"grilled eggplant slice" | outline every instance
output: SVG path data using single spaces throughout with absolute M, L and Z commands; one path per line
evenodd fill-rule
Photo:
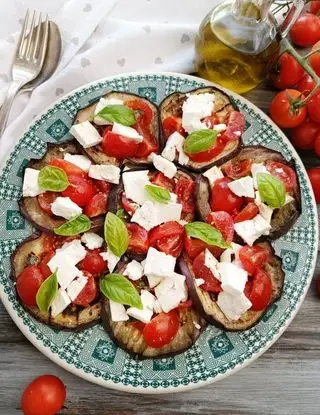
M 22 302 L 17 294 L 17 297 L 23 308 L 39 321 L 48 325 L 64 330 L 80 331 L 93 325 L 99 322 L 101 309 L 100 297 L 89 306 L 85 308 L 71 304 L 60 314 L 53 318 L 50 312 L 46 313 L 41 312 L 37 307 L 29 307 Z M 39 234 L 35 233 L 18 245 L 11 257 L 11 266 L 12 272 L 11 277 L 14 283 L 16 282 L 17 278 L 26 266 L 38 263 L 45 248 L 46 235 L 45 233 Z
M 113 98 L 120 99 L 124 101 L 135 100 L 140 100 L 150 108 L 153 115 L 153 119 L 150 125 L 150 132 L 158 145 L 160 151 L 162 147 L 159 131 L 159 124 L 158 107 L 153 103 L 147 99 L 137 95 L 125 92 L 118 92 L 114 91 L 106 94 L 102 98 Z M 104 153 L 100 144 L 95 146 L 84 149 L 82 147 L 82 152 L 88 156 L 95 164 L 108 164 L 119 165 L 122 163 L 114 157 L 110 157 Z M 93 119 L 95 110 L 97 103 L 94 103 L 80 110 L 75 117 L 73 124 L 81 123 L 82 122 Z M 150 165 L 148 158 L 132 158 L 123 161 L 128 161 L 136 165 Z M 100 132 L 101 126 L 96 125 L 96 127 Z
M 287 233 L 297 220 L 301 212 L 301 200 L 299 183 L 297 178 L 296 185 L 291 193 L 294 200 L 288 203 L 282 207 L 274 210 L 271 222 L 271 229 L 269 235 L 260 238 L 258 241 L 269 240 L 274 240 Z M 262 163 L 268 161 L 275 161 L 287 165 L 295 170 L 294 160 L 289 162 L 278 152 L 259 145 L 257 146 L 244 146 L 238 155 L 221 166 L 222 171 L 231 164 L 250 159 L 257 163 Z M 197 179 L 196 202 L 198 214 L 204 222 L 211 211 L 210 205 L 211 191 L 208 179 L 201 175 Z
M 285 274 L 282 268 L 282 262 L 280 258 L 276 256 L 272 247 L 268 242 L 258 243 L 257 245 L 269 250 L 270 254 L 270 259 L 264 266 L 264 270 L 270 277 L 273 289 L 270 303 L 264 310 L 258 311 L 249 310 L 241 316 L 240 320 L 234 321 L 228 320 L 217 304 L 215 296 L 197 286 L 195 282 L 195 276 L 192 270 L 192 265 L 187 255 L 185 254 L 180 258 L 179 263 L 181 273 L 185 275 L 188 288 L 194 305 L 198 312 L 211 324 L 228 331 L 241 331 L 249 329 L 256 324 L 271 305 L 280 298 L 283 287 Z
M 136 358 L 140 359 L 172 356 L 183 352 L 193 345 L 206 325 L 205 319 L 198 314 L 193 308 L 182 308 L 178 310 L 179 315 L 180 325 L 177 333 L 173 340 L 168 344 L 160 348 L 154 348 L 147 345 L 141 332 L 131 324 L 130 320 L 126 322 L 112 322 L 109 301 L 107 298 L 103 298 L 102 305 L 101 316 L 103 325 L 108 334 L 115 343 L 124 350 Z M 117 272 L 121 273 L 125 270 L 125 265 L 121 264 L 118 268 Z
M 37 197 L 22 197 L 19 202 L 19 207 L 21 212 L 37 230 L 44 232 L 53 232 L 53 229 L 61 225 L 66 222 L 66 220 L 55 216 L 51 216 L 40 207 Z M 54 159 L 63 159 L 66 153 L 75 154 L 80 154 L 81 151 L 75 141 L 71 141 L 61 144 L 48 144 L 47 151 L 45 155 L 40 159 L 31 159 L 25 168 L 31 168 L 39 170 L 48 165 L 49 162 Z M 99 231 L 103 226 L 104 216 L 98 216 L 92 219 L 92 231 Z
M 231 113 L 238 110 L 235 104 L 230 99 L 228 95 L 219 89 L 214 87 L 202 87 L 189 92 L 188 94 L 192 94 L 211 93 L 215 95 L 215 116 L 219 123 L 226 123 Z M 195 162 L 190 159 L 186 167 L 198 172 L 204 171 L 214 165 L 220 165 L 236 155 L 240 151 L 241 145 L 241 138 L 228 142 L 223 152 L 210 161 L 208 162 Z M 164 99 L 160 105 L 160 117 L 161 125 L 163 125 L 163 121 L 167 118 L 171 116 L 179 118 L 182 118 L 182 109 L 183 103 L 187 100 L 187 93 L 175 92 Z M 175 162 L 178 162 L 177 157 Z M 163 131 L 162 134 L 164 138 Z

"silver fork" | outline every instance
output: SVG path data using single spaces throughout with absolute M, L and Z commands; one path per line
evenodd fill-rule
M 26 14 L 12 65 L 12 81 L 8 89 L 6 97 L 0 111 L 0 138 L 4 132 L 12 104 L 17 92 L 26 84 L 34 79 L 38 76 L 43 65 L 47 47 L 48 37 L 48 17 L 47 15 L 44 24 L 42 24 L 41 12 L 38 19 L 37 27 L 35 26 L 36 18 L 36 12 L 34 11 L 29 31 L 28 32 L 29 20 L 29 9 Z

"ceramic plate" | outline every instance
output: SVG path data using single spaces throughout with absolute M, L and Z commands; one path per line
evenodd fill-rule
M 292 158 L 296 161 L 302 196 L 302 214 L 294 227 L 288 233 L 273 244 L 278 255 L 282 257 L 284 270 L 286 274 L 283 295 L 267 312 L 256 326 L 242 333 L 228 333 L 209 325 L 194 346 L 183 354 L 171 358 L 136 361 L 112 342 L 100 324 L 79 333 L 58 331 L 36 321 L 25 312 L 16 299 L 13 285 L 10 279 L 10 255 L 19 242 L 31 234 L 33 227 L 20 215 L 17 202 L 21 196 L 22 176 L 24 167 L 30 158 L 39 158 L 46 152 L 46 143 L 62 143 L 70 138 L 69 129 L 78 110 L 97 100 L 99 96 L 113 90 L 126 91 L 141 95 L 159 104 L 167 95 L 175 91 L 186 91 L 209 84 L 201 79 L 185 75 L 165 73 L 135 73 L 107 78 L 78 89 L 58 101 L 35 120 L 12 152 L 0 176 L 0 280 L 2 301 L 14 321 L 27 338 L 45 355 L 61 366 L 77 375 L 106 387 L 130 392 L 149 393 L 161 393 L 187 390 L 219 380 L 247 365 L 269 348 L 288 326 L 300 307 L 313 275 L 317 253 L 318 231 L 316 207 L 312 191 L 303 165 L 287 138 L 259 109 L 243 98 L 228 91 L 246 117 L 246 130 L 243 136 L 244 144 L 260 144 L 281 152 L 287 160 Z

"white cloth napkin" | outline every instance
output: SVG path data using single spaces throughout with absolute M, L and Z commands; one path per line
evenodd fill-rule
M 63 42 L 61 61 L 55 74 L 47 81 L 30 94 L 25 93 L 16 98 L 10 117 L 7 129 L 0 140 L 0 162 L 2 166 L 9 153 L 28 127 L 33 118 L 58 98 L 72 90 L 89 82 L 114 74 L 136 71 L 171 71 L 188 73 L 193 71 L 194 53 L 194 37 L 203 18 L 220 0 L 56 0 L 52 1 L 34 0 L 0 0 L 2 23 L 0 27 L 0 105 L 3 101 L 10 78 L 10 65 L 23 19 L 27 8 L 34 9 L 48 14 L 51 19 L 57 23 L 61 31 Z

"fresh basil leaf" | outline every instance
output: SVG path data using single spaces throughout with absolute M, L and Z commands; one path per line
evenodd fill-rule
M 61 168 L 53 166 L 44 166 L 40 171 L 38 178 L 38 182 L 39 186 L 48 191 L 64 191 L 69 185 L 69 181 L 67 176 L 65 172 Z
M 100 117 L 110 122 L 115 122 L 125 126 L 130 126 L 136 123 L 136 120 L 135 115 L 133 110 L 123 105 L 108 105 L 103 108 L 100 112 L 95 115 L 99 117 Z
M 218 133 L 217 131 L 208 129 L 201 130 L 195 131 L 188 135 L 184 142 L 184 151 L 187 153 L 197 153 L 209 150 L 215 144 Z
M 146 191 L 151 197 L 151 198 L 160 203 L 165 203 L 166 205 L 170 199 L 170 192 L 166 189 L 162 187 L 154 185 L 150 185 L 148 184 L 144 186 Z
M 69 221 L 54 229 L 54 233 L 58 235 L 65 236 L 73 236 L 87 231 L 90 230 L 91 226 L 91 222 L 89 218 L 85 215 L 81 214 L 77 216 L 69 220 Z
M 56 271 L 44 281 L 43 282 L 39 288 L 36 295 L 36 302 L 40 311 L 43 312 L 48 312 L 49 309 L 57 294 L 58 290 L 58 288 L 57 271 Z
M 261 201 L 266 203 L 268 205 L 273 208 L 280 208 L 285 204 L 285 200 L 286 192 L 284 183 L 276 177 L 266 173 L 257 173 L 256 178 Z
M 106 275 L 100 279 L 100 289 L 104 296 L 113 301 L 140 309 L 144 309 L 138 292 L 134 285 L 130 282 L 127 278 L 120 274 L 113 273 Z
M 224 239 L 220 231 L 214 227 L 208 224 L 201 222 L 193 222 L 185 225 L 185 229 L 188 236 L 201 240 L 206 243 L 210 245 L 216 246 L 225 249 L 231 246 Z
M 105 240 L 109 248 L 116 256 L 120 257 L 124 254 L 128 247 L 128 232 L 125 223 L 116 215 L 110 212 L 108 212 L 105 219 L 104 228 L 104 232 Z

